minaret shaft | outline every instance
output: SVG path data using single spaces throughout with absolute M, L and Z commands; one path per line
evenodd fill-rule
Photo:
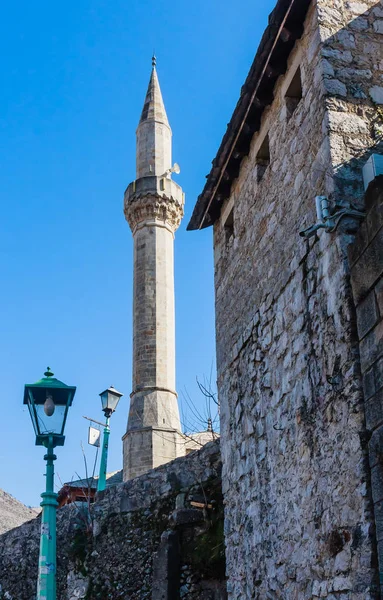
M 134 237 L 134 303 L 133 372 L 133 393 L 145 386 L 162 388 L 175 392 L 175 358 L 174 354 L 175 340 L 174 285 L 173 232 L 166 227 L 153 225 L 142 227 L 136 230 Z
M 171 132 L 161 94 L 155 68 L 153 68 L 143 110 L 137 132 L 137 179 L 129 185 L 125 193 L 124 206 L 125 215 L 133 234 L 134 246 L 133 358 L 133 381 L 127 431 L 123 439 L 124 449 L 124 480 L 130 479 L 184 454 L 184 440 L 182 436 L 175 383 L 175 322 L 174 299 L 174 233 L 181 221 L 184 201 L 182 189 L 171 180 Z

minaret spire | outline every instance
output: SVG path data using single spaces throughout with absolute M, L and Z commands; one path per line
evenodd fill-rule
M 136 173 L 137 178 L 154 175 L 161 176 L 171 167 L 171 138 L 172 134 L 163 100 L 156 69 L 156 57 L 152 56 L 152 70 L 142 112 L 136 134 L 137 138 Z
M 124 468 L 124 480 L 128 480 L 184 454 L 185 446 L 181 431 L 178 403 L 175 388 L 175 324 L 174 301 L 174 234 L 183 216 L 184 196 L 181 188 L 171 178 L 171 132 L 156 72 L 156 60 L 153 55 L 151 75 L 142 113 L 137 130 L 136 180 L 129 185 L 125 193 L 124 211 L 133 235 L 134 245 L 133 367 L 133 380 L 129 415 L 126 433 L 123 438 Z

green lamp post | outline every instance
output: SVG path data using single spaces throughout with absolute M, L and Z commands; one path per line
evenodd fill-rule
M 55 378 L 49 367 L 43 378 L 34 384 L 25 384 L 24 401 L 28 406 L 36 436 L 36 445 L 42 445 L 48 450 L 44 458 L 47 462 L 46 471 L 46 491 L 41 494 L 42 500 L 41 505 L 42 509 L 39 566 L 38 575 L 37 600 L 56 600 L 56 523 L 57 495 L 54 491 L 54 461 L 56 457 L 53 451 L 56 446 L 63 446 L 65 440 L 64 431 L 68 410 L 72 403 L 76 389 L 74 386 L 68 386 Z
M 100 470 L 97 489 L 98 492 L 105 490 L 106 481 L 108 449 L 110 430 L 109 421 L 112 414 L 116 409 L 119 401 L 123 394 L 119 392 L 112 386 L 100 394 L 102 405 L 102 409 L 106 418 L 104 429 L 102 451 L 100 465 Z

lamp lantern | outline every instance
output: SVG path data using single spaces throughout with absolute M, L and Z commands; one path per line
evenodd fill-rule
M 98 482 L 97 491 L 100 492 L 105 490 L 106 484 L 107 464 L 110 429 L 109 422 L 111 416 L 116 409 L 120 399 L 123 394 L 119 392 L 112 386 L 111 386 L 103 392 L 99 394 L 101 398 L 102 407 L 106 420 L 104 430 L 102 449 L 100 464 L 100 472 Z
M 48 447 L 50 439 L 54 447 L 64 445 L 65 438 L 64 431 L 69 408 L 72 404 L 76 387 L 67 385 L 55 378 L 53 373 L 48 366 L 47 370 L 44 374 L 44 378 L 33 384 L 26 384 L 24 392 L 24 404 L 28 405 L 29 410 L 36 437 L 36 445 L 43 445 Z
M 123 394 L 119 392 L 111 385 L 109 388 L 100 394 L 102 406 L 102 409 L 106 417 L 109 418 L 116 409 L 120 399 Z

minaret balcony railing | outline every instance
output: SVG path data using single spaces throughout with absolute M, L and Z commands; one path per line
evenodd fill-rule
M 184 205 L 184 194 L 181 187 L 171 179 L 165 175 L 163 177 L 151 176 L 142 177 L 130 183 L 125 192 L 124 198 L 125 204 L 132 202 L 140 196 L 150 195 L 148 194 L 158 195 L 165 198 L 170 198 L 177 202 L 182 208 Z

